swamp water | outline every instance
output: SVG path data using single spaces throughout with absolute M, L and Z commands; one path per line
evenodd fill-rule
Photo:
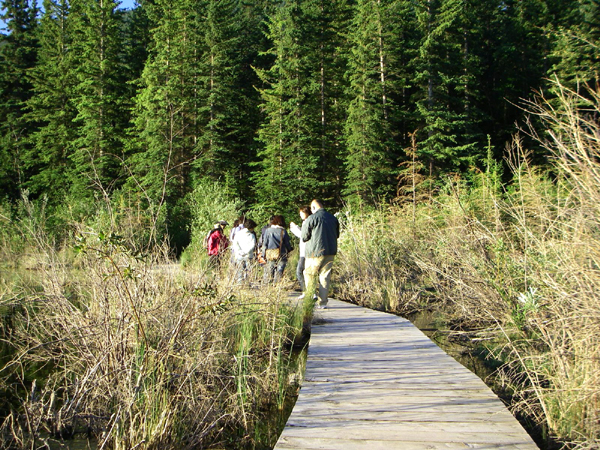
M 487 384 L 493 383 L 492 376 L 495 369 L 489 361 L 485 361 L 478 346 L 465 337 L 464 339 L 458 338 L 459 335 L 449 330 L 445 327 L 443 313 L 438 311 L 422 311 L 405 317 L 410 321 L 448 354 L 479 377 Z

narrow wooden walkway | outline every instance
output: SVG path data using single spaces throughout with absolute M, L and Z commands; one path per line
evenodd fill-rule
M 402 449 L 538 449 L 535 443 L 497 397 L 478 377 L 449 356 L 406 319 L 337 301 L 330 300 L 329 309 L 317 311 L 309 347 L 305 377 L 297 403 L 274 449 L 358 449 L 379 450 Z

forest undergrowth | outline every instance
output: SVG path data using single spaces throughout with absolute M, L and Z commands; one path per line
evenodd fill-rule
M 500 168 L 489 160 L 486 171 L 463 176 L 449 176 L 441 189 L 432 195 L 426 183 L 414 184 L 417 190 L 405 189 L 395 205 L 369 211 L 346 212 L 338 267 L 338 289 L 340 297 L 375 308 L 405 315 L 434 307 L 443 309 L 448 326 L 484 346 L 488 357 L 500 365 L 495 378 L 512 397 L 511 407 L 514 413 L 531 418 L 553 440 L 566 448 L 591 449 L 600 446 L 600 192 L 600 92 L 590 90 L 580 95 L 556 85 L 558 101 L 548 102 L 540 95 L 526 106 L 533 120 L 520 133 L 546 148 L 550 161 L 547 167 L 537 167 L 530 162 L 524 140 L 517 137 L 506 153 L 511 182 L 502 184 Z
M 1 266 L 0 307 L 2 322 L 0 352 L 0 396 L 6 400 L 0 410 L 0 448 L 48 448 L 75 436 L 92 438 L 97 449 L 163 449 L 206 448 L 215 444 L 228 448 L 269 448 L 277 439 L 277 429 L 263 426 L 270 411 L 283 411 L 287 396 L 294 395 L 301 372 L 289 349 L 300 317 L 287 301 L 287 283 L 259 290 L 235 285 L 233 273 L 226 266 L 217 278 L 204 257 L 184 266 L 175 264 L 168 245 L 143 246 L 140 238 L 154 235 L 136 214 L 99 207 L 98 215 L 85 223 L 72 222 L 60 232 L 61 242 L 49 232 L 43 204 L 22 200 L 17 222 L 7 210 L 0 211 Z

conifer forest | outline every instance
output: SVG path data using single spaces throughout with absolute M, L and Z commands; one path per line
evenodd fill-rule
M 524 114 L 521 103 L 536 91 L 544 91 L 555 76 L 568 87 L 598 82 L 600 17 L 598 0 L 180 0 L 142 0 L 134 9 L 120 10 L 118 0 L 44 0 L 41 6 L 30 0 L 3 0 L 2 16 L 5 25 L 0 48 L 0 192 L 5 201 L 14 201 L 26 192 L 30 199 L 45 198 L 49 208 L 84 204 L 92 198 L 124 197 L 146 208 L 162 207 L 169 234 L 176 246 L 186 244 L 187 196 L 204 183 L 217 182 L 222 191 L 269 210 L 289 211 L 317 196 L 332 206 L 355 201 L 371 204 L 396 198 L 404 172 L 417 170 L 432 183 L 450 174 L 480 171 L 490 157 L 501 162 L 506 147 Z M 545 155 L 540 151 L 533 159 L 543 164 Z

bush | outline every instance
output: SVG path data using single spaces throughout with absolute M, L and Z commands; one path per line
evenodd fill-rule
M 75 248 L 78 252 L 76 266 L 52 263 L 40 268 L 37 286 L 21 291 L 20 309 L 12 322 L 8 343 L 12 348 L 12 357 L 2 369 L 0 389 L 14 402 L 0 429 L 1 444 L 16 448 L 38 447 L 46 434 L 55 439 L 85 432 L 97 436 L 99 445 L 114 448 L 176 449 L 204 447 L 223 440 L 223 430 L 242 431 L 242 436 L 250 436 L 261 417 L 258 411 L 280 403 L 288 385 L 285 367 L 290 361 L 284 357 L 284 348 L 294 334 L 294 312 L 286 305 L 284 292 L 233 291 L 230 286 L 208 284 L 206 275 L 197 271 L 186 272 L 170 262 L 168 248 L 155 248 L 151 253 L 139 254 L 123 236 L 96 231 L 82 224 Z M 60 256 L 56 254 L 49 259 L 56 262 Z
M 182 255 L 181 260 L 187 264 L 199 262 L 205 257 L 205 252 L 203 246 L 203 241 L 208 232 L 212 229 L 214 224 L 220 220 L 226 220 L 231 226 L 235 220 L 241 215 L 244 207 L 244 202 L 237 198 L 232 198 L 222 190 L 218 182 L 214 182 L 205 180 L 199 183 L 191 194 L 186 198 L 190 205 L 191 225 L 191 242 Z

